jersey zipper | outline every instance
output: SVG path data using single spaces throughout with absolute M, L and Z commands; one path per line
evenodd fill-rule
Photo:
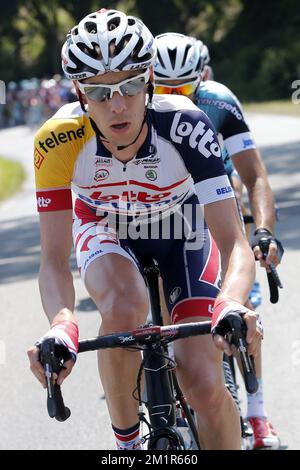
M 132 203 L 130 189 L 130 185 L 128 171 L 128 166 L 130 162 L 128 162 L 123 164 L 123 172 L 126 173 L 126 178 L 127 196 L 127 203 L 130 203 L 130 206 Z

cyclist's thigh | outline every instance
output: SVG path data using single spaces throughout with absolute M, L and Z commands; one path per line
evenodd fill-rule
M 99 309 L 103 306 L 103 302 L 109 303 L 114 302 L 114 298 L 118 298 L 119 302 L 126 302 L 126 299 L 131 299 L 131 302 L 148 302 L 147 292 L 144 281 L 140 273 L 136 263 L 132 256 L 121 247 L 117 235 L 107 230 L 96 222 L 86 222 L 78 219 L 74 221 L 73 230 L 74 246 L 75 244 L 77 262 L 80 274 L 89 293 L 96 302 Z
M 159 262 L 164 288 L 165 300 L 173 323 L 177 323 L 195 317 L 211 317 L 213 310 L 214 301 L 219 292 L 220 272 L 220 258 L 218 249 L 207 228 L 208 227 L 204 227 L 203 243 L 194 250 L 192 245 L 188 244 L 181 240 L 174 241 L 171 255 Z
M 176 256 L 168 257 L 167 261 L 160 263 L 160 267 L 164 283 L 165 298 L 173 323 L 184 323 L 192 321 L 205 321 L 211 319 L 215 299 L 219 292 L 220 272 L 220 258 L 218 249 L 206 226 L 204 225 L 203 244 L 194 250 L 192 245 L 178 240 L 173 249 Z M 208 383 L 223 383 L 222 368 L 222 354 L 214 345 L 210 334 L 205 336 L 197 337 L 176 341 L 174 347 L 179 375 L 181 372 L 192 381 L 200 376 L 204 387 L 207 378 Z

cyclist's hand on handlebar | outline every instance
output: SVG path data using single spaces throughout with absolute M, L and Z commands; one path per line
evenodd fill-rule
M 218 349 L 220 349 L 230 356 L 233 352 L 233 349 L 225 338 L 226 334 L 228 334 L 228 326 L 226 318 L 229 315 L 233 313 L 238 313 L 243 319 L 246 325 L 247 331 L 246 336 L 246 340 L 248 347 L 248 353 L 254 356 L 258 355 L 260 343 L 263 337 L 263 331 L 261 322 L 257 313 L 248 309 L 239 303 L 229 299 L 221 299 L 216 301 L 212 321 L 212 332 L 215 344 Z
M 28 350 L 28 355 L 32 372 L 44 387 L 46 389 L 46 384 L 45 371 L 42 363 L 44 358 L 41 358 L 41 347 L 44 341 L 53 338 L 55 341 L 54 353 L 57 363 L 52 367 L 59 369 L 53 371 L 53 380 L 59 385 L 61 385 L 67 376 L 71 373 L 77 357 L 78 347 L 78 328 L 75 322 L 64 320 L 52 325 L 51 329 L 39 340 L 36 342 L 35 346 Z
M 261 342 L 263 338 L 263 330 L 259 315 L 257 312 L 248 309 L 247 313 L 243 315 L 243 320 L 245 321 L 247 328 L 246 340 L 248 347 L 248 354 L 255 357 L 259 353 L 260 347 Z
M 256 259 L 260 261 L 260 265 L 270 272 L 270 265 L 273 264 L 275 268 L 280 262 L 284 251 L 280 241 L 274 237 L 270 231 L 266 229 L 260 228 L 255 231 L 253 236 L 251 240 L 251 246 L 253 250 Z
M 40 349 L 38 346 L 34 346 L 27 351 L 27 353 L 30 363 L 30 368 L 32 372 L 42 385 L 44 389 L 47 387 L 46 384 L 45 370 L 40 360 Z M 64 362 L 61 370 L 58 374 L 54 372 L 53 376 L 54 382 L 61 386 L 65 378 L 69 376 L 74 366 L 75 362 L 72 358 Z
M 45 372 L 43 367 L 40 361 L 40 352 L 39 347 L 35 346 L 28 349 L 27 353 L 30 363 L 30 368 L 32 372 L 41 384 L 42 384 L 43 388 L 46 388 L 46 383 Z

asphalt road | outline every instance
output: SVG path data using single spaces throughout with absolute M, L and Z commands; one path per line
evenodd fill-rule
M 32 163 L 33 131 L 25 127 L 0 131 L 0 152 L 7 157 L 21 161 L 28 172 L 28 178 L 21 192 L 0 207 L 0 375 L 1 379 L 0 394 L 0 449 L 113 449 L 113 441 L 102 388 L 98 377 L 95 353 L 88 353 L 81 356 L 71 376 L 63 387 L 65 401 L 72 411 L 71 419 L 62 424 L 48 418 L 46 407 L 46 395 L 29 371 L 26 349 L 47 330 L 48 325 L 40 303 L 37 281 L 39 262 L 39 237 L 38 220 L 35 209 Z M 249 115 L 248 119 L 267 167 L 280 211 L 280 221 L 277 226 L 277 235 L 282 241 L 286 251 L 279 272 L 284 285 L 278 305 L 269 304 L 266 279 L 262 270 L 258 269 L 258 276 L 263 286 L 264 301 L 261 310 L 263 315 L 265 331 L 264 347 L 264 381 L 266 404 L 269 416 L 284 443 L 291 449 L 300 449 L 300 410 L 299 401 L 300 379 L 300 311 L 298 295 L 300 272 L 300 120 L 283 116 Z M 100 319 L 80 281 L 72 258 L 76 293 L 76 308 L 80 325 L 81 338 L 97 335 Z

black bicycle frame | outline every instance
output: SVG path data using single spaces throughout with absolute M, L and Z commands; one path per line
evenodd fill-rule
M 173 393 L 173 386 L 172 375 L 169 366 L 168 352 L 167 347 L 154 345 L 143 350 L 144 368 L 147 396 L 147 407 L 151 424 L 154 430 L 163 427 L 172 427 L 176 425 L 175 406 L 175 401 Z M 158 278 L 160 272 L 158 267 L 155 263 L 151 261 L 144 266 L 144 274 L 147 284 L 149 292 L 152 316 L 153 323 L 156 325 L 162 325 L 161 308 L 160 304 Z
M 177 380 L 175 370 L 168 367 L 168 351 L 167 347 L 160 346 L 159 350 L 156 350 L 154 354 L 148 349 L 143 351 L 143 357 L 147 360 L 144 368 L 148 402 L 148 410 L 151 424 L 154 430 L 159 428 L 172 427 L 176 426 L 176 416 L 175 412 L 176 400 L 180 403 L 182 409 L 185 415 L 197 447 L 200 449 L 200 444 L 198 439 L 198 435 L 195 423 Z M 161 310 L 158 279 L 160 271 L 155 260 L 148 260 L 144 265 L 144 274 L 149 292 L 152 318 L 154 325 L 163 325 Z M 175 390 L 175 397 L 173 392 Z

